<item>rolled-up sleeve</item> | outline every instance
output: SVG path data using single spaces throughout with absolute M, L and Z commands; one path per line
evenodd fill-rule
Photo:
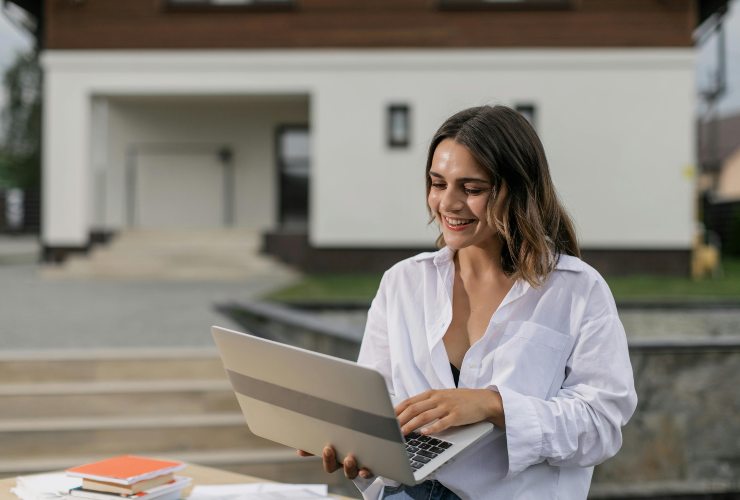
M 509 465 L 508 475 L 515 475 L 532 465 L 545 461 L 553 465 L 589 467 L 596 465 L 616 454 L 622 443 L 621 429 L 627 422 L 635 410 L 637 401 L 625 333 L 618 316 L 608 315 L 582 324 L 566 366 L 566 376 L 561 387 L 554 396 L 546 400 L 521 394 L 504 386 L 490 387 L 500 393 L 504 407 Z
M 375 369 L 385 378 L 387 385 L 392 394 L 391 366 L 389 348 L 387 310 L 387 272 L 381 280 L 378 291 L 372 302 L 368 313 L 366 325 L 357 362 L 361 365 Z

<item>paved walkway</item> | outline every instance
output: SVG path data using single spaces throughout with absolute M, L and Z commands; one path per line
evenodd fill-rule
M 79 280 L 52 280 L 41 277 L 36 241 L 30 238 L 0 237 L 0 350 L 107 348 L 111 347 L 212 346 L 209 328 L 212 324 L 235 327 L 234 323 L 214 310 L 214 304 L 254 298 L 286 284 L 287 277 L 270 278 L 263 275 L 254 279 L 220 282 L 167 282 Z

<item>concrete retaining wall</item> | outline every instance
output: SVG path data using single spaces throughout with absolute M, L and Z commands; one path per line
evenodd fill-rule
M 723 327 L 721 337 L 699 337 L 682 334 L 670 339 L 630 337 L 630 350 L 639 402 L 635 415 L 623 431 L 623 446 L 619 454 L 596 468 L 590 497 L 612 500 L 634 498 L 671 500 L 740 498 L 740 336 L 732 335 Z M 359 346 L 364 313 L 321 312 L 321 317 L 314 313 L 300 312 L 275 305 L 255 304 L 229 304 L 223 311 L 248 328 L 258 328 L 261 335 L 353 360 Z M 722 324 L 726 327 L 733 323 L 726 318 Z

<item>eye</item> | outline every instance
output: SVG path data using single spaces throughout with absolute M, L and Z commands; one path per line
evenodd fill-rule
M 471 195 L 473 196 L 478 195 L 484 192 L 485 190 L 478 188 L 464 188 L 464 191 L 466 195 Z
M 443 189 L 447 186 L 443 183 L 437 182 L 432 182 L 431 185 L 432 189 Z

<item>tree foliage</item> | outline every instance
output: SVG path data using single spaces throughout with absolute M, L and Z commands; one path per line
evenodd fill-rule
M 7 99 L 2 114 L 3 131 L 0 135 L 0 187 L 16 187 L 26 189 L 36 189 L 40 186 L 41 154 L 41 116 L 42 110 L 41 94 L 42 76 L 36 52 L 18 54 L 14 62 L 7 70 L 3 78 L 3 84 Z

